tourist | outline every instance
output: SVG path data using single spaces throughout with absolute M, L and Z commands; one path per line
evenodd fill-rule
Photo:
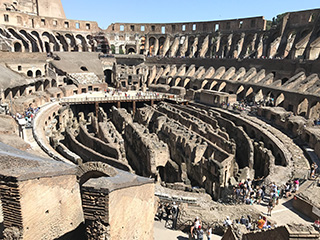
M 172 229 L 176 229 L 177 221 L 179 210 L 178 204 L 177 206 L 175 202 L 174 201 L 171 209 L 172 218 L 173 222 Z
M 295 193 L 299 191 L 299 181 L 297 178 L 294 182 L 294 191 Z
M 203 240 L 204 231 L 203 230 L 200 225 L 197 230 L 197 239 L 199 240 Z
M 225 227 L 228 227 L 232 225 L 232 221 L 231 221 L 229 216 L 227 216 L 226 219 L 223 224 L 224 224 Z
M 257 187 L 256 195 L 257 203 L 260 204 L 261 204 L 261 201 L 263 192 L 262 187 L 261 189 L 258 185 Z
M 320 219 L 318 218 L 313 224 L 313 225 L 315 228 L 315 229 L 319 231 L 320 229 Z
M 258 222 L 257 220 L 257 223 L 258 229 L 262 230 L 266 222 L 260 215 Z
M 292 185 L 291 181 L 288 181 L 285 185 L 285 194 L 286 198 L 289 198 L 291 195 L 291 191 Z
M 267 206 L 268 210 L 267 215 L 270 216 L 271 216 L 271 213 L 274 207 L 274 202 L 272 198 L 270 198 L 270 199 Z
M 316 170 L 318 167 L 316 163 L 314 161 L 311 166 L 310 178 L 313 179 L 315 179 L 315 176 Z
M 211 240 L 212 232 L 212 227 L 208 227 L 206 234 L 207 232 L 207 240 Z
M 195 218 L 193 225 L 191 226 L 190 231 L 191 239 L 194 239 L 195 236 L 197 236 L 197 232 L 199 228 L 201 225 L 201 221 L 198 216 L 197 218 L 196 216 L 196 220 Z

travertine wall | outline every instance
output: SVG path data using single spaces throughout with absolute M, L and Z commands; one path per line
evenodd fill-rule
M 23 218 L 23 227 L 24 231 L 23 235 L 23 239 L 54 239 L 62 236 L 67 233 L 72 231 L 78 227 L 84 220 L 81 204 L 80 189 L 75 175 L 68 175 L 64 176 L 58 176 L 50 178 L 43 178 L 24 181 L 19 184 L 20 195 L 21 211 Z
M 109 219 L 111 240 L 129 240 L 134 239 L 145 240 L 149 240 L 153 239 L 154 206 L 154 184 L 144 184 L 144 185 L 120 189 L 111 192 L 109 196 Z

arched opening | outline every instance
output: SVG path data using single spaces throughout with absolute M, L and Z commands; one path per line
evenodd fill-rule
M 52 79 L 51 83 L 51 87 L 57 87 L 57 81 L 54 79 Z
M 36 77 L 41 77 L 42 75 L 41 71 L 39 70 L 37 70 L 36 73 Z
M 85 173 L 81 176 L 79 183 L 80 185 L 81 186 L 90 179 L 95 178 L 105 177 L 109 177 L 109 176 L 102 172 L 98 171 L 89 171 Z
M 149 38 L 149 55 L 156 55 L 155 51 L 155 47 L 156 39 L 154 37 L 150 37 L 152 38 Z
M 275 102 L 275 106 L 279 106 L 283 107 L 283 103 L 285 99 L 284 95 L 282 92 L 277 98 Z
M 307 116 L 308 107 L 308 103 L 309 104 L 307 99 L 306 98 L 301 102 L 300 103 L 297 108 L 297 115 L 305 117 Z
M 33 72 L 30 70 L 27 71 L 27 76 L 29 77 L 33 77 Z
M 284 78 L 281 80 L 281 84 L 284 85 L 289 79 L 288 78 Z
M 254 100 L 254 92 L 252 87 L 250 87 L 247 91 L 245 95 L 245 97 L 249 102 L 253 102 Z
M 162 55 L 163 54 L 163 50 L 165 42 L 166 39 L 164 37 L 160 37 L 159 40 L 159 54 Z
M 219 87 L 218 90 L 220 92 L 224 90 L 227 84 L 225 83 L 227 82 L 222 82 Z
M 47 88 L 50 87 L 50 83 L 49 80 L 46 79 L 44 82 L 43 87 L 44 85 L 44 90 L 45 90 L 49 89 Z
M 261 88 L 258 92 L 258 93 L 255 94 L 255 102 L 260 103 L 261 103 L 264 99 L 263 93 Z
M 88 71 L 87 67 L 83 66 L 82 66 L 79 68 L 83 71 L 87 72 Z
M 236 93 L 237 97 L 238 102 L 239 101 L 243 100 L 244 96 L 244 87 L 242 84 L 238 89 Z
M 38 46 L 37 41 L 32 35 L 28 33 L 24 30 L 20 30 L 20 33 L 26 37 L 24 38 L 27 38 L 31 44 L 31 51 L 34 52 L 38 52 L 40 51 Z
M 14 45 L 14 52 L 22 52 L 22 47 L 20 43 L 16 42 Z
M 115 46 L 116 45 L 111 45 L 111 53 L 114 54 L 116 53 Z
M 316 119 L 320 118 L 320 102 L 319 102 L 315 101 L 317 102 L 312 103 L 310 107 L 310 111 L 309 116 L 310 119 Z
M 107 69 L 107 70 L 104 71 L 105 81 L 108 85 L 112 84 L 112 70 Z
M 51 52 L 50 45 L 48 42 L 45 42 L 45 48 L 47 53 L 50 53 Z
M 128 54 L 135 54 L 136 53 L 134 48 L 129 48 L 128 50 Z

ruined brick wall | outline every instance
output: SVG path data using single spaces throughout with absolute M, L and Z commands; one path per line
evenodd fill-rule
M 110 193 L 109 200 L 110 233 L 111 239 L 122 240 L 129 240 L 134 239 L 145 240 L 149 240 L 153 239 L 154 206 L 154 184 L 145 184 L 143 185 L 120 189 L 114 191 Z
M 87 240 L 105 239 L 109 239 L 110 234 L 109 217 L 109 195 L 108 191 L 102 191 L 104 190 L 99 191 L 95 189 L 83 187 L 81 191 L 83 211 L 85 220 Z
M 119 160 L 121 158 L 121 154 L 119 150 L 114 146 L 111 145 L 113 144 L 106 143 L 99 139 L 91 136 L 89 134 L 85 129 L 85 126 L 81 125 L 80 124 L 80 129 L 78 137 L 78 139 L 88 147 L 93 150 L 98 152 L 102 154 Z
M 50 178 L 41 178 L 20 182 L 19 185 L 21 211 L 23 227 L 23 239 L 54 239 L 62 236 L 76 229 L 83 221 L 83 214 L 81 206 L 80 189 L 75 175 L 67 175 L 65 176 L 58 176 Z
M 131 23 L 114 23 L 109 26 L 106 31 L 108 33 L 131 33 L 129 32 L 143 34 L 147 33 L 158 34 L 169 33 L 174 34 L 181 33 L 179 34 L 209 33 L 213 33 L 218 30 L 222 31 L 249 30 L 265 30 L 266 20 L 262 17 L 252 17 L 254 18 L 249 18 L 226 20 L 217 21 L 201 22 L 196 22 L 174 23 L 147 23 L 143 24 Z M 165 32 L 163 31 L 165 27 Z

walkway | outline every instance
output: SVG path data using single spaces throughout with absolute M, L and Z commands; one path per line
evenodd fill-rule
M 155 221 L 154 224 L 154 240 L 187 240 L 189 239 L 187 234 L 181 231 L 177 231 L 165 228 L 165 221 L 159 222 L 160 221 Z M 221 240 L 222 237 L 216 235 L 212 235 L 212 236 L 211 240 Z M 205 235 L 203 239 L 207 239 Z
M 313 223 L 313 220 L 293 208 L 292 204 L 293 202 L 293 196 L 289 197 L 291 198 L 284 198 L 279 200 L 279 204 L 275 206 L 275 207 L 272 212 L 272 216 L 267 216 L 267 203 L 263 203 L 260 205 L 254 204 L 253 207 L 260 211 L 263 216 L 265 216 L 272 221 L 276 222 L 278 226 L 282 226 L 283 225 L 292 223 L 309 225 Z M 307 181 L 301 185 L 299 192 L 303 191 L 309 186 L 311 182 Z

